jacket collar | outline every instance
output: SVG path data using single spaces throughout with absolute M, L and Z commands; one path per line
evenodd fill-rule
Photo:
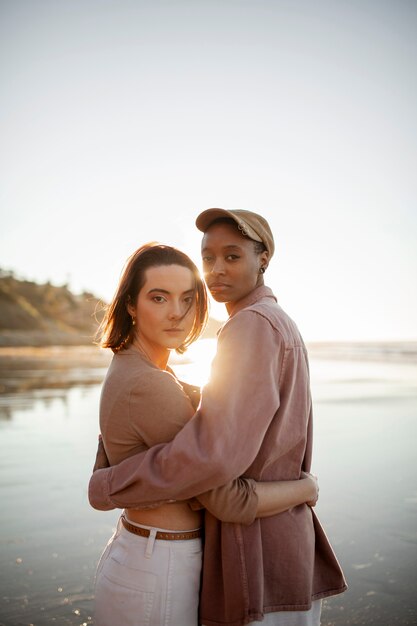
M 229 318 L 234 316 L 238 312 L 243 309 L 253 305 L 262 299 L 267 298 L 271 298 L 277 303 L 277 299 L 270 288 L 264 285 L 257 287 L 247 295 L 241 299 L 234 303 L 234 305 L 229 315 Z

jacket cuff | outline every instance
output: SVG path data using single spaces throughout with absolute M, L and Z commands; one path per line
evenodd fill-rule
M 258 496 L 256 489 L 257 483 L 254 479 L 246 478 L 250 492 L 251 497 L 248 500 L 248 504 L 241 522 L 243 524 L 248 525 L 252 524 L 255 520 L 257 515 L 259 501 Z
M 88 489 L 88 497 L 90 505 L 95 509 L 103 511 L 113 510 L 117 507 L 112 502 L 109 494 L 110 490 L 109 485 L 111 468 L 105 468 L 94 471 L 90 479 Z

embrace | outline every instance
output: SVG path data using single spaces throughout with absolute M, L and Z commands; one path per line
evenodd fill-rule
M 318 497 L 317 479 L 310 473 L 312 450 L 312 408 L 307 350 L 296 325 L 279 305 L 271 289 L 264 284 L 264 277 L 275 250 L 273 234 L 266 219 L 254 212 L 241 210 L 207 209 L 196 218 L 196 226 L 203 233 L 201 249 L 204 282 L 190 257 L 170 246 L 154 243 L 144 244 L 128 260 L 101 327 L 101 345 L 114 353 L 102 390 L 100 406 L 100 444 L 88 491 L 91 505 L 98 510 L 123 509 L 116 530 L 103 553 L 96 572 L 95 624 L 99 626 L 238 626 L 257 623 L 269 626 L 320 626 L 321 599 L 341 593 L 347 588 L 343 573 L 313 509 Z M 209 381 L 202 390 L 180 381 L 167 363 L 171 350 L 181 353 L 202 334 L 208 317 L 207 287 L 215 301 L 225 304 L 229 317 L 220 330 Z

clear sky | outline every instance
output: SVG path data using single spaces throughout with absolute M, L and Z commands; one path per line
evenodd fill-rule
M 114 291 L 124 260 L 142 243 L 151 239 L 180 246 L 199 262 L 199 233 L 194 226 L 195 215 L 207 207 L 243 208 L 258 211 L 270 220 L 278 249 L 265 278 L 308 340 L 351 339 L 417 339 L 417 2 L 401 0 L 0 0 L 0 266 L 26 278 L 68 285 L 76 291 L 87 289 L 108 300 Z

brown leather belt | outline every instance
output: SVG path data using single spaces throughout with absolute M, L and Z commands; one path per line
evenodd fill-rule
M 163 540 L 186 540 L 198 538 L 202 537 L 202 529 L 196 529 L 198 530 L 187 531 L 169 532 L 157 531 L 156 535 L 156 539 Z M 123 525 L 126 530 L 136 535 L 144 537 L 150 537 L 150 530 L 145 528 L 140 527 L 132 524 L 123 516 L 121 516 L 121 520 Z

